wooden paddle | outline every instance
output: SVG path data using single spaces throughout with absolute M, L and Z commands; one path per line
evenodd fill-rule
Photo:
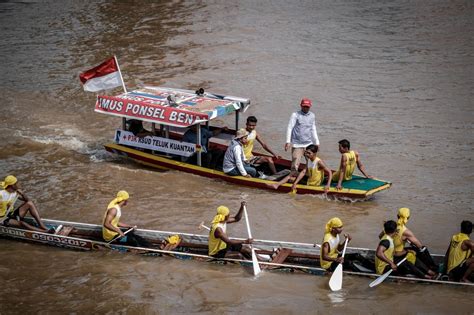
M 118 239 L 121 237 L 120 234 L 118 235 L 111 240 L 112 241 L 107 242 L 107 244 L 109 244 Z M 133 227 L 124 232 L 124 236 L 125 235 L 134 229 Z
M 199 230 L 205 229 L 209 231 L 211 230 L 210 228 L 205 225 L 204 226 L 204 221 L 202 221 L 198 227 Z
M 369 287 L 374 287 L 380 284 L 381 283 L 392 273 L 393 269 L 391 269 L 379 277 L 369 284 Z M 400 261 L 397 265 L 397 267 L 403 263 L 407 258 L 406 257 Z
M 253 270 L 255 276 L 257 276 L 261 271 L 256 255 L 255 250 L 252 245 L 250 245 L 251 247 L 252 256 Z M 248 216 L 245 204 L 244 206 L 243 206 L 247 229 L 249 238 L 252 238 L 251 233 Z
M 331 277 L 329 281 L 329 286 L 332 291 L 338 291 L 342 288 L 343 272 L 343 264 L 339 263 L 336 268 Z M 341 257 L 344 258 L 348 242 L 348 238 L 346 238 L 344 245 L 343 252 Z

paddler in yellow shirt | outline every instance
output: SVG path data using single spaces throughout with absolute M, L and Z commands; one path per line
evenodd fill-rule
M 386 272 L 391 268 L 395 271 L 394 275 L 399 275 L 412 274 L 420 278 L 427 279 L 432 279 L 432 277 L 421 270 L 412 263 L 406 260 L 398 266 L 396 264 L 403 260 L 406 255 L 396 256 L 396 240 L 399 236 L 399 234 L 397 222 L 391 220 L 384 223 L 384 231 L 379 235 L 380 241 L 376 251 L 375 265 L 377 274 L 382 274 Z
M 281 159 L 281 156 L 276 155 L 273 150 L 271 150 L 261 137 L 256 131 L 257 119 L 255 116 L 248 116 L 246 123 L 246 129 L 249 134 L 247 137 L 247 143 L 243 145 L 243 149 L 246 162 L 255 167 L 260 165 L 264 163 L 267 163 L 269 167 L 272 174 L 277 173 L 274 163 L 273 159 Z M 264 156 L 253 156 L 252 152 L 253 150 L 255 140 L 258 141 L 263 148 L 272 155 L 272 157 Z
M 410 209 L 405 207 L 398 209 L 397 220 L 397 233 L 394 238 L 394 242 L 395 250 L 394 254 L 396 258 L 395 259 L 397 262 L 407 256 L 407 261 L 413 265 L 421 271 L 424 278 L 426 274 L 433 279 L 437 276 L 438 267 L 429 253 L 428 248 L 421 243 L 416 237 L 413 232 L 406 227 L 406 225 L 410 217 Z M 405 242 L 408 242 L 411 246 L 411 248 L 405 248 Z M 416 274 L 419 276 L 422 274 L 418 273 Z
M 396 272 L 398 268 L 394 261 L 394 252 L 395 248 L 393 238 L 397 232 L 397 226 L 396 221 L 390 220 L 384 223 L 384 231 L 376 250 L 375 265 L 376 273 L 380 275 L 383 274 L 391 269 Z M 402 265 L 406 263 L 405 261 Z
M 107 209 L 104 214 L 102 232 L 103 239 L 107 242 L 114 240 L 114 243 L 124 243 L 124 245 L 137 246 L 148 246 L 149 244 L 142 238 L 133 233 L 137 228 L 136 224 L 133 226 L 120 221 L 122 214 L 122 208 L 128 205 L 129 195 L 127 191 L 122 190 L 118 192 L 116 196 L 108 205 Z M 134 229 L 125 235 L 121 228 Z
M 327 223 L 325 227 L 325 232 L 321 249 L 320 258 L 320 266 L 328 271 L 333 272 L 336 268 L 339 263 L 344 263 L 344 258 L 339 256 L 339 253 L 343 251 L 344 246 L 344 242 L 341 242 L 340 235 L 343 230 L 343 224 L 341 220 L 337 217 L 332 217 Z M 345 238 L 348 242 L 352 239 L 349 234 L 344 234 Z
M 345 139 L 339 141 L 339 152 L 341 153 L 341 157 L 339 169 L 333 175 L 332 179 L 337 182 L 336 190 L 342 190 L 342 181 L 347 181 L 352 179 L 352 175 L 355 170 L 356 165 L 364 176 L 367 178 L 373 178 L 365 172 L 365 168 L 362 163 L 359 155 L 357 151 L 350 150 L 350 142 Z
M 247 258 L 251 258 L 251 253 L 250 248 L 241 246 L 244 244 L 251 244 L 253 239 L 247 239 L 243 241 L 230 239 L 226 233 L 227 224 L 235 223 L 241 220 L 244 207 L 247 203 L 242 200 L 239 211 L 234 217 L 230 218 L 229 208 L 225 206 L 219 206 L 217 209 L 217 214 L 214 216 L 209 234 L 208 253 L 210 257 L 221 258 L 236 256 L 231 252 L 238 252 L 237 256 L 243 255 Z
M 320 263 L 321 267 L 328 271 L 333 272 L 339 263 L 343 263 L 345 269 L 358 272 L 361 271 L 369 272 L 367 271 L 373 271 L 374 267 L 373 261 L 370 260 L 358 253 L 346 253 L 344 259 L 340 254 L 343 250 L 345 241 L 341 242 L 340 235 L 343 230 L 343 223 L 340 218 L 334 217 L 328 221 L 325 227 L 325 232 L 320 253 Z M 349 243 L 352 237 L 348 234 L 343 234 Z
M 35 204 L 19 189 L 17 177 L 8 174 L 0 185 L 4 189 L 0 191 L 0 222 L 5 226 L 20 227 L 39 232 L 44 232 L 53 233 L 55 232 L 54 228 L 48 229 L 41 220 L 39 212 Z M 38 225 L 38 227 L 36 227 L 27 223 L 22 219 L 29 213 L 34 218 Z M 16 209 L 14 209 L 14 205 L 17 199 L 24 202 Z
M 450 280 L 469 283 L 474 281 L 474 259 L 473 255 L 474 251 L 474 242 L 470 239 L 470 235 L 472 232 L 473 226 L 471 221 L 462 221 L 460 233 L 453 235 L 445 257 L 445 266 L 447 266 L 447 271 Z

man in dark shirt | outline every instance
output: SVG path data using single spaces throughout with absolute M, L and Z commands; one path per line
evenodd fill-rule
M 127 121 L 128 125 L 128 131 L 132 132 L 136 137 L 142 138 L 148 136 L 153 136 L 153 133 L 145 129 L 141 120 L 131 119 Z
M 182 141 L 190 143 L 197 143 L 197 128 L 200 128 L 201 139 L 200 140 L 201 150 L 202 166 L 214 168 L 217 161 L 219 157 L 223 155 L 223 151 L 209 150 L 208 147 L 210 138 L 216 136 L 228 127 L 221 128 L 217 128 L 212 131 L 206 128 L 203 128 L 198 124 L 192 126 L 187 130 L 183 136 Z M 196 153 L 194 155 L 186 159 L 186 162 L 189 163 L 196 164 Z

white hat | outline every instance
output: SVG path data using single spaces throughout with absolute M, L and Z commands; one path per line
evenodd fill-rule
M 242 128 L 238 130 L 234 138 L 235 139 L 239 139 L 249 135 L 249 132 L 244 128 Z

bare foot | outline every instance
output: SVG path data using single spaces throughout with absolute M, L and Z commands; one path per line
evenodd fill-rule
M 266 183 L 265 185 L 269 188 L 271 188 L 277 190 L 279 186 L 278 185 L 277 183 L 271 184 Z
M 460 280 L 460 282 L 467 283 L 473 283 L 468 279 L 464 279 L 464 278 Z

